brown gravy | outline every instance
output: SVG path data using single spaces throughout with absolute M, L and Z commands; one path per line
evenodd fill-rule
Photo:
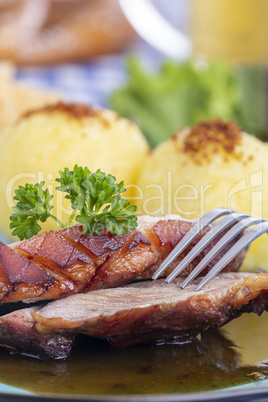
M 263 361 L 268 361 L 268 347 L 267 343 L 268 323 L 268 313 L 264 313 L 261 317 L 251 314 L 246 314 L 230 323 L 220 330 L 207 331 L 202 337 L 191 343 L 185 344 L 145 345 L 133 347 L 122 351 L 114 350 L 104 341 L 83 336 L 78 337 L 76 347 L 67 361 L 44 361 L 26 356 L 12 355 L 4 349 L 0 349 L 0 382 L 32 392 L 39 395 L 67 395 L 71 396 L 116 395 L 139 395 L 180 394 L 220 389 L 257 381 L 268 377 L 268 365 Z

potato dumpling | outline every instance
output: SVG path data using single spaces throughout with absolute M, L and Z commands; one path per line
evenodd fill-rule
M 162 215 L 173 213 L 179 214 L 189 219 L 202 216 L 205 212 L 215 207 L 225 207 L 268 219 L 268 148 L 260 141 L 254 137 L 242 132 L 236 124 L 231 122 L 225 123 L 219 120 L 203 122 L 191 128 L 185 128 L 175 134 L 167 141 L 158 146 L 148 157 L 139 177 L 136 196 L 139 214 Z M 264 235 L 251 245 L 246 259 L 243 268 L 249 270 L 257 268 L 268 269 L 268 236 Z
M 149 147 L 144 137 L 136 125 L 109 110 L 97 110 L 85 105 L 79 105 L 58 103 L 30 112 L 22 117 L 14 124 L 4 131 L 0 138 L 0 197 L 1 201 L 0 218 L 0 227 L 3 233 L 10 236 L 9 223 L 9 217 L 12 211 L 14 191 L 18 186 L 27 182 L 34 183 L 44 180 L 54 197 L 54 208 L 52 212 L 65 223 L 70 212 L 70 204 L 68 200 L 63 201 L 64 193 L 55 190 L 56 185 L 55 178 L 59 176 L 58 171 L 67 167 L 71 170 L 75 164 L 82 166 L 88 166 L 89 170 L 95 171 L 100 168 L 103 172 L 113 174 L 118 182 L 124 180 L 126 188 L 136 182 L 138 171 L 143 166 Z M 59 228 L 51 218 L 43 226 L 44 230 Z M 131 196 L 131 189 L 129 189 L 125 196 Z
M 23 113 L 33 108 L 42 107 L 49 103 L 59 101 L 61 95 L 54 91 L 37 89 L 32 88 L 29 84 L 18 81 L 15 80 L 16 69 L 14 65 L 8 62 L 0 61 L 0 136 L 2 130 L 12 123 Z

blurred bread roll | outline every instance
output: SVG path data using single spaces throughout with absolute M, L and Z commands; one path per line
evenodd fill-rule
M 39 64 L 46 64 L 85 59 L 99 55 L 118 51 L 128 44 L 135 36 L 134 31 L 123 14 L 117 0 L 0 0 L 0 59 L 8 59 L 20 65 Z

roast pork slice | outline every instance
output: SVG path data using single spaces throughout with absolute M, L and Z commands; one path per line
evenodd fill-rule
M 5 303 L 21 301 L 28 302 L 43 300 L 59 299 L 75 293 L 93 291 L 103 288 L 111 288 L 125 285 L 132 282 L 138 277 L 142 279 L 150 278 L 162 262 L 194 224 L 193 221 L 183 220 L 179 215 L 173 215 L 160 218 L 152 218 L 148 216 L 139 217 L 138 229 L 127 234 L 120 236 L 105 231 L 100 235 L 83 235 L 83 229 L 81 225 L 77 225 L 54 232 L 50 231 L 21 242 L 8 246 L 0 242 L 0 302 Z M 180 275 L 187 276 L 199 262 L 225 233 L 224 231 L 206 247 L 186 268 Z M 207 227 L 191 244 L 170 266 L 166 271 L 165 275 L 169 274 L 185 255 L 202 237 L 212 227 Z M 224 268 L 225 272 L 238 270 L 247 251 L 244 250 Z M 201 274 L 206 274 L 238 239 L 233 239 L 207 266 Z
M 142 233 L 135 231 L 116 239 L 113 234 L 105 233 L 100 235 L 86 236 L 82 235 L 82 225 L 78 225 L 56 232 L 51 231 L 22 242 L 7 246 L 0 241 L 0 302 L 5 303 L 18 301 L 31 302 L 44 299 L 58 299 L 74 293 L 106 287 L 121 286 L 132 281 L 146 269 L 156 262 L 156 257 L 149 242 Z
M 38 331 L 36 324 L 32 316 L 32 312 L 37 312 L 40 306 L 36 306 L 15 311 L 0 317 L 0 346 L 5 347 L 11 351 L 36 356 L 41 358 L 64 359 L 68 356 L 74 343 L 74 335 L 69 331 L 52 332 L 42 331 Z
M 199 278 L 185 290 L 181 290 L 179 286 L 183 280 L 179 278 L 167 285 L 163 279 L 155 281 L 146 281 L 111 289 L 103 289 L 83 294 L 72 295 L 64 299 L 51 302 L 32 314 L 40 328 L 50 331 L 69 330 L 75 333 L 82 333 L 101 338 L 107 338 L 112 345 L 119 348 L 125 347 L 133 344 L 150 341 L 160 341 L 174 338 L 183 340 L 196 335 L 207 329 L 220 327 L 229 321 L 245 312 L 254 312 L 260 315 L 268 306 L 268 273 L 251 274 L 247 273 L 222 273 L 216 277 L 199 292 L 194 291 L 195 286 L 200 282 Z

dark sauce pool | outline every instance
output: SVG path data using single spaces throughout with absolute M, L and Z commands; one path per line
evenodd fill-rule
M 70 396 L 141 395 L 181 394 L 221 389 L 268 378 L 268 348 L 267 342 L 268 324 L 268 313 L 264 313 L 260 318 L 252 314 L 246 314 L 225 326 L 224 329 L 207 331 L 203 336 L 191 343 L 185 344 L 145 345 L 133 347 L 122 351 L 114 350 L 104 341 L 83 336 L 78 337 L 76 347 L 67 361 L 44 361 L 26 356 L 13 355 L 0 348 L 0 382 L 32 392 L 39 395 L 66 395 Z

